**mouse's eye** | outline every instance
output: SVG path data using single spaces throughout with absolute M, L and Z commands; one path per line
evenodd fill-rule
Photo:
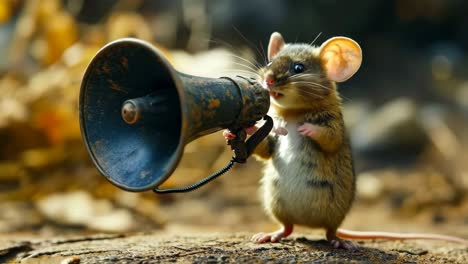
M 296 74 L 304 72 L 305 68 L 303 64 L 299 63 L 294 63 L 293 68 L 294 73 L 296 73 Z

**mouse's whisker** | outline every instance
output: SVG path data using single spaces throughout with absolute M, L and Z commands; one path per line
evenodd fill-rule
M 319 99 L 323 99 L 324 97 L 325 96 L 315 93 L 306 91 L 302 91 L 304 92 L 309 96 L 313 96 Z M 303 95 L 300 96 L 305 97 L 304 93 Z
M 324 79 L 321 75 L 311 74 L 303 74 L 299 75 L 295 75 L 288 78 L 290 80 L 301 80 L 310 81 L 311 79 L 316 80 L 324 80 Z
M 319 93 L 323 93 L 323 90 L 319 89 L 318 87 L 312 86 L 305 84 L 306 87 L 302 86 L 296 85 L 296 89 L 297 89 L 303 94 L 312 95 L 316 97 L 319 97 L 324 98 L 325 96 L 317 94 Z
M 292 78 L 297 78 L 305 76 L 320 76 L 320 74 L 312 73 L 298 73 L 300 74 L 296 74 L 289 77 Z
M 315 91 L 306 89 L 304 90 L 300 90 L 300 93 L 304 95 L 310 95 L 319 96 L 323 97 L 322 93 L 321 95 L 318 91 Z
M 294 81 L 294 82 L 299 83 L 312 85 L 318 87 L 320 87 L 324 89 L 330 90 L 331 88 L 326 86 L 319 83 L 307 81 L 296 80 L 298 81 Z
M 227 70 L 222 70 L 221 73 L 225 73 L 232 74 L 240 75 L 245 74 L 249 76 L 250 77 L 254 77 L 257 81 L 261 80 L 261 76 L 258 74 L 254 72 L 244 70 L 234 69 L 225 69 Z
M 319 37 L 321 36 L 322 32 L 319 32 L 317 35 L 309 45 L 312 46 Z
M 253 72 L 245 70 L 236 69 L 228 70 L 230 69 L 226 70 L 220 71 L 223 72 L 239 74 L 248 74 L 250 76 L 255 76 L 257 80 L 258 79 L 260 80 L 261 78 L 262 77 L 257 74 Z
M 314 82 L 308 81 L 304 81 L 298 80 L 300 81 L 296 81 L 294 82 L 301 83 L 307 83 L 315 86 L 320 87 L 324 89 L 331 90 L 331 88 L 322 84 Z
M 307 96 L 305 95 L 310 96 L 312 96 L 322 99 L 326 96 L 310 91 L 303 91 L 301 92 L 303 97 Z
M 302 74 L 297 74 L 289 77 L 289 79 L 297 79 L 309 77 L 312 77 L 320 79 L 320 80 L 323 79 L 323 75 L 322 74 L 310 73 L 300 73 Z
M 254 61 L 251 61 L 247 59 L 240 56 L 233 54 L 231 54 L 229 55 L 235 58 L 239 59 L 247 63 L 258 71 L 262 68 L 261 67 L 258 62 Z
M 219 45 L 227 49 L 232 52 L 235 52 L 240 53 L 240 50 L 236 48 L 231 44 L 223 40 L 214 38 L 207 38 L 203 40 L 207 41 L 209 43 L 214 43 Z M 242 60 L 250 64 L 256 68 L 259 69 L 263 66 L 256 61 L 254 61 L 254 63 L 251 61 L 234 54 L 230 53 L 229 55 Z
M 224 40 L 211 37 L 212 38 L 203 38 L 203 41 L 206 41 L 208 43 L 212 43 L 217 44 L 223 47 L 231 50 L 235 50 L 234 46 L 226 41 L 224 41 Z
M 298 77 L 306 75 L 309 76 L 323 76 L 323 74 L 319 73 L 315 73 L 312 71 L 304 71 L 306 72 L 296 74 L 290 77 Z
M 260 47 L 262 51 L 262 56 L 264 63 L 264 65 L 267 65 L 268 63 L 267 55 L 263 46 L 262 42 L 260 42 Z
M 251 67 L 251 66 L 241 63 L 236 62 L 232 62 L 235 64 L 243 67 L 246 69 L 248 69 L 252 71 L 253 72 L 257 72 L 257 71 L 256 69 Z
M 314 84 L 301 82 L 291 82 L 290 84 L 294 85 L 295 88 L 300 90 L 311 91 L 309 90 L 319 91 L 323 90 L 323 88 Z
M 319 88 L 329 90 L 331 90 L 332 89 L 323 85 L 318 84 L 313 82 L 303 81 L 294 81 L 292 82 L 291 83 L 291 84 L 300 85 L 308 86 L 309 87 L 313 87 L 318 89 Z
M 252 42 L 247 39 L 235 26 L 233 26 L 234 30 L 245 40 L 248 45 L 248 46 L 255 48 L 255 49 L 260 56 L 260 57 L 263 56 L 263 55 L 259 48 Z M 266 63 L 265 64 L 266 66 Z
M 312 85 L 308 83 L 301 82 L 297 81 L 299 82 L 292 82 L 292 84 L 296 84 L 296 88 L 302 91 L 307 92 L 313 92 L 309 90 L 311 89 L 314 90 L 320 90 L 317 88 L 323 88 L 327 90 L 332 90 L 331 88 L 327 87 L 317 86 L 315 82 L 314 85 Z M 348 101 L 352 101 L 351 99 L 347 97 L 340 94 L 340 97 L 345 100 Z M 308 88 L 304 87 L 304 86 L 308 86 L 306 87 Z M 301 85 L 305 85 L 303 86 Z
M 316 93 L 318 91 L 320 91 L 315 89 L 316 90 L 306 89 L 296 88 L 302 92 L 309 93 Z

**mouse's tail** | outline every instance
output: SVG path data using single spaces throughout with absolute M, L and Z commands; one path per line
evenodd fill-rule
M 461 238 L 452 236 L 435 234 L 408 233 L 379 232 L 369 231 L 370 232 L 348 230 L 344 229 L 338 229 L 336 233 L 338 237 L 346 239 L 360 239 L 364 240 L 369 239 L 377 239 L 400 240 L 440 240 L 457 243 L 463 244 L 468 246 L 468 240 Z

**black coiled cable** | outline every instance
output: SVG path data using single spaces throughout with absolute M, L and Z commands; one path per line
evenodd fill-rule
M 157 188 L 153 189 L 153 192 L 161 194 L 174 193 L 180 193 L 192 191 L 197 189 L 209 182 L 224 174 L 232 168 L 236 160 L 232 159 L 231 159 L 228 164 L 217 172 L 207 177 L 192 185 L 185 187 L 181 188 L 163 189 L 159 189 Z

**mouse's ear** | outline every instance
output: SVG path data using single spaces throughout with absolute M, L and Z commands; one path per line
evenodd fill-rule
M 271 35 L 268 47 L 268 60 L 272 62 L 272 58 L 284 47 L 285 43 L 285 42 L 281 34 L 277 32 L 275 32 Z
M 333 37 L 322 44 L 320 48 L 320 59 L 326 73 L 328 79 L 337 82 L 341 82 L 345 81 L 355 74 L 361 65 L 362 59 L 362 52 L 360 46 L 352 39 L 344 37 Z

